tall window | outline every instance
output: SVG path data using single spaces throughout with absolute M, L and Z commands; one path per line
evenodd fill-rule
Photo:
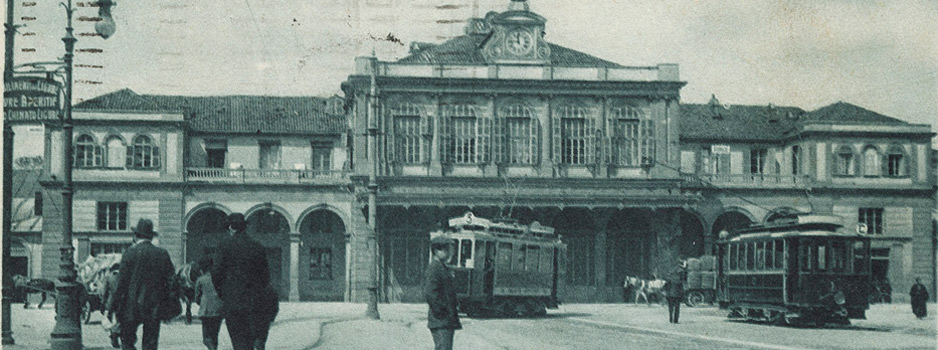
M 123 231 L 127 229 L 127 202 L 97 202 L 97 229 L 103 231 Z
M 126 147 L 123 141 L 120 137 L 113 135 L 108 138 L 106 142 L 106 159 L 106 167 L 111 168 L 122 168 L 126 166 L 125 158 L 127 155 Z
M 261 141 L 259 144 L 259 169 L 281 169 L 281 147 L 279 142 L 275 141 Z
M 905 168 L 904 153 L 901 147 L 897 146 L 894 146 L 889 149 L 887 156 L 887 172 L 888 176 L 892 176 L 896 177 L 901 176 L 906 176 L 907 174 Z
M 224 140 L 207 140 L 205 144 L 207 159 L 207 167 L 212 168 L 225 168 L 226 164 L 227 142 Z
M 503 123 L 504 130 L 502 131 L 507 141 L 506 148 L 504 152 L 507 163 L 514 164 L 533 164 L 538 162 L 539 155 L 537 151 L 538 141 L 537 120 L 530 108 L 520 105 L 513 105 L 502 108 L 499 113 L 499 118 L 498 122 Z M 497 157 L 501 155 L 500 150 L 496 149 Z M 495 143 L 497 148 L 498 142 Z
M 406 116 L 396 116 L 394 119 L 394 132 L 396 140 L 395 148 L 397 152 L 397 161 L 408 164 L 420 163 L 422 160 L 421 153 L 421 138 L 420 117 L 415 115 L 413 116 L 408 115 Z
M 444 106 L 442 110 L 443 114 L 441 131 L 444 161 L 462 164 L 471 164 L 490 161 L 488 145 L 491 138 L 492 119 L 481 116 L 477 111 L 477 107 L 465 104 L 454 104 Z
M 795 145 L 796 146 L 792 146 L 791 153 L 792 171 L 792 175 L 800 175 L 801 173 L 800 165 L 801 157 L 801 151 L 799 146 Z
M 319 171 L 326 171 L 331 170 L 332 166 L 331 164 L 332 152 L 332 144 L 325 142 L 312 142 L 312 156 L 311 169 Z
M 476 163 L 477 159 L 476 146 L 477 148 L 477 119 L 469 117 L 462 117 L 458 118 L 452 118 L 451 121 L 453 128 L 452 134 L 453 136 L 453 161 L 456 163 Z
M 612 143 L 612 160 L 614 164 L 625 166 L 638 166 L 644 164 L 649 164 L 653 162 L 656 145 L 654 121 L 649 119 L 647 115 L 643 115 L 637 108 L 630 107 L 610 109 L 612 129 L 611 139 Z
M 80 136 L 76 139 L 75 156 L 75 166 L 79 168 L 90 168 L 101 167 L 103 164 L 102 147 L 96 144 L 90 135 L 85 134 Z
M 858 222 L 866 224 L 868 234 L 875 234 L 880 235 L 884 234 L 883 214 L 884 210 L 883 208 L 859 208 L 858 217 Z
M 564 118 L 561 125 L 562 133 L 562 153 L 561 157 L 564 164 L 586 164 L 586 155 L 587 149 L 586 145 L 587 133 L 585 119 Z
M 835 170 L 837 175 L 855 175 L 855 162 L 854 158 L 853 149 L 849 146 L 841 146 L 838 150 L 836 154 L 836 159 Z
M 706 174 L 726 174 L 730 173 L 730 154 L 714 153 L 711 151 L 711 147 L 704 147 L 701 152 L 702 168 L 702 172 Z
M 871 146 L 867 146 L 863 152 L 863 176 L 876 176 L 880 175 L 880 157 L 879 153 L 875 147 Z
M 750 174 L 764 174 L 765 167 L 765 163 L 767 158 L 767 150 L 763 149 L 751 149 L 750 152 Z
M 139 169 L 144 168 L 155 168 L 159 167 L 160 160 L 159 149 L 152 141 L 150 137 L 141 135 L 134 138 L 130 152 L 128 162 L 130 162 L 128 168 L 135 168 Z

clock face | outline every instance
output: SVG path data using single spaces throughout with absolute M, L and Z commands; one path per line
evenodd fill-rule
M 515 55 L 521 55 L 530 51 L 533 46 L 533 38 L 530 32 L 519 30 L 508 32 L 506 39 L 506 47 L 509 52 Z

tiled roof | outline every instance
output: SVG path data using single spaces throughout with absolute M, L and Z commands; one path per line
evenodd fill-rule
M 93 98 L 76 105 L 75 109 L 96 110 L 146 111 L 183 112 L 192 130 L 205 132 L 248 133 L 294 133 L 332 135 L 344 132 L 346 128 L 345 116 L 324 113 L 324 98 L 310 97 L 238 96 L 191 96 L 139 95 L 129 89 L 125 89 Z
M 487 63 L 481 52 L 482 44 L 489 35 L 483 34 L 471 34 L 457 37 L 438 45 L 429 45 L 425 48 L 418 49 L 397 62 L 404 63 L 462 64 L 469 65 L 483 65 Z M 592 67 L 606 67 L 613 68 L 622 66 L 613 62 L 601 59 L 597 57 L 561 46 L 548 43 L 551 50 L 550 61 L 552 65 L 559 66 Z
M 681 104 L 680 134 L 682 138 L 704 139 L 741 140 L 776 140 L 782 137 L 796 125 L 795 117 L 805 113 L 802 109 L 795 107 L 728 105 L 716 104 Z
M 852 104 L 843 102 L 837 102 L 837 103 L 820 108 L 805 115 L 806 121 L 823 123 L 846 124 L 907 124 L 906 122 L 874 112 Z

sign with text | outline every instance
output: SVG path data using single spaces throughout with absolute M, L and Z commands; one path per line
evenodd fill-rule
M 58 120 L 60 105 L 59 93 L 61 86 L 57 81 L 36 77 L 17 77 L 4 82 L 4 120 L 16 122 L 38 122 Z
M 711 154 L 730 154 L 730 146 L 728 145 L 711 145 Z

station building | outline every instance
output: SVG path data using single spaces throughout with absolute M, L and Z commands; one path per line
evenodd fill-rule
M 342 85 L 344 98 L 240 96 L 187 97 L 140 94 L 124 89 L 80 103 L 75 110 L 74 228 L 78 262 L 96 253 L 120 251 L 132 241 L 131 227 L 142 217 L 154 220 L 161 245 L 169 250 L 176 266 L 210 253 L 224 233 L 223 217 L 231 212 L 246 213 L 249 233 L 264 244 L 282 300 L 366 301 L 367 276 L 375 269 L 379 278 L 379 297 L 386 302 L 422 302 L 421 281 L 428 258 L 428 233 L 469 210 L 482 217 L 507 217 L 554 227 L 568 246 L 565 302 L 620 302 L 625 276 L 663 277 L 676 259 L 711 253 L 718 233 L 794 212 L 840 214 L 849 230 L 861 224 L 874 239 L 874 278 L 889 280 L 898 301 L 918 276 L 934 285 L 935 253 L 936 172 L 930 142 L 934 135 L 929 125 L 910 124 L 842 101 L 810 112 L 797 107 L 724 105 L 714 97 L 706 104 L 681 104 L 679 66 L 667 63 L 638 67 L 625 66 L 549 42 L 544 36 L 547 20 L 528 9 L 526 1 L 512 0 L 507 11 L 469 19 L 465 33 L 440 44 L 413 44 L 410 55 L 393 62 L 370 57 L 356 57 L 356 68 Z M 42 199 L 41 274 L 56 276 L 61 233 L 59 197 Z M 47 122 L 42 184 L 48 192 L 62 183 L 61 130 Z M 369 181 L 377 183 L 376 208 L 368 208 Z M 368 239 L 377 236 L 377 267 Z M 372 209 L 376 217 L 374 232 L 367 219 Z

